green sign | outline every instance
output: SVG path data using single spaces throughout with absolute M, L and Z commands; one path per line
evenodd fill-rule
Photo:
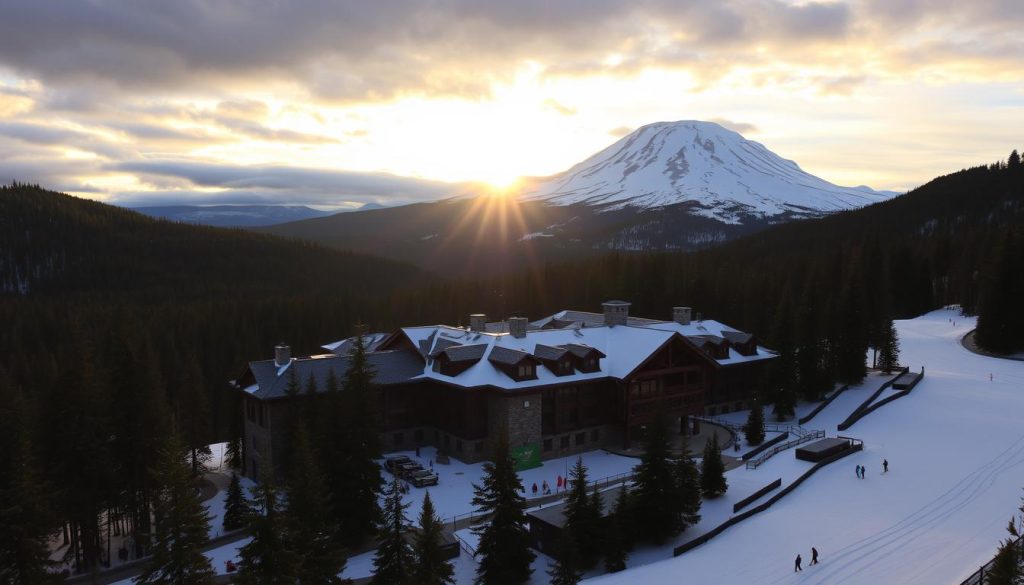
M 540 451 L 540 443 L 532 443 L 512 448 L 510 454 L 516 463 L 515 467 L 516 471 L 520 471 L 535 468 L 541 466 Z

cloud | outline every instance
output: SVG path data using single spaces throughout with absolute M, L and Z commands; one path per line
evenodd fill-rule
M 632 132 L 634 128 L 626 126 L 620 126 L 609 130 L 608 133 L 610 135 L 617 138 L 625 136 Z
M 106 171 L 134 174 L 146 181 L 155 182 L 158 188 L 152 192 L 140 192 L 114 197 L 118 202 L 131 201 L 125 204 L 150 204 L 150 197 L 157 199 L 199 193 L 207 202 L 252 203 L 283 202 L 322 205 L 341 205 L 347 202 L 401 202 L 429 201 L 464 194 L 471 186 L 425 180 L 388 174 L 291 167 L 274 165 L 256 166 L 217 164 L 185 160 L 140 160 L 107 165 Z M 165 179 L 184 182 L 184 190 L 161 191 Z M 197 191 L 196 188 L 211 188 L 223 191 Z
M 565 116 L 573 116 L 578 112 L 577 108 L 572 107 L 561 103 L 554 99 L 549 98 L 543 102 L 544 106 L 553 110 Z

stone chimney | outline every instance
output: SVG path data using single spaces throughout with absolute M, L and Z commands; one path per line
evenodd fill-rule
M 275 346 L 275 357 L 274 362 L 277 367 L 281 367 L 290 362 L 291 358 L 291 353 L 290 346 L 282 342 Z
M 487 315 L 478 313 L 476 314 L 472 314 L 469 316 L 470 330 L 476 332 L 484 332 L 486 329 Z
M 678 306 L 673 308 L 673 321 L 682 325 L 689 325 L 692 318 L 692 307 L 687 307 Z
M 510 317 L 508 320 L 509 332 L 513 338 L 526 338 L 528 319 L 524 317 Z
M 611 326 L 620 325 L 626 325 L 628 320 L 630 303 L 625 301 L 613 300 L 602 303 L 605 325 Z

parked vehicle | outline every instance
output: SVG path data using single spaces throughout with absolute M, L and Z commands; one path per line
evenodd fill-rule
M 422 465 L 417 462 L 410 461 L 408 462 L 399 464 L 397 468 L 396 473 L 401 477 L 407 477 L 411 474 L 415 472 L 423 470 Z
M 408 463 L 412 463 L 412 460 L 407 456 L 401 455 L 394 456 L 385 458 L 384 464 L 387 470 L 393 473 L 395 473 L 399 466 Z
M 439 481 L 439 476 L 428 470 L 419 470 L 408 476 L 408 481 L 416 487 L 420 487 L 438 485 Z

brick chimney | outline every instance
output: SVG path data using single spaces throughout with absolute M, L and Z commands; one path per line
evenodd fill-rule
M 689 325 L 692 318 L 692 307 L 687 307 L 678 306 L 673 308 L 673 321 L 682 325 Z
M 628 321 L 630 302 L 615 300 L 611 300 L 602 303 L 605 325 L 611 326 L 620 325 L 626 325 Z
M 487 315 L 478 313 L 476 314 L 472 314 L 469 316 L 470 330 L 476 332 L 484 332 L 486 329 Z
M 524 317 L 511 317 L 508 319 L 509 333 L 515 338 L 526 338 L 528 319 Z
M 290 346 L 282 342 L 275 346 L 275 357 L 274 362 L 277 367 L 281 367 L 290 362 L 291 358 L 291 353 Z

